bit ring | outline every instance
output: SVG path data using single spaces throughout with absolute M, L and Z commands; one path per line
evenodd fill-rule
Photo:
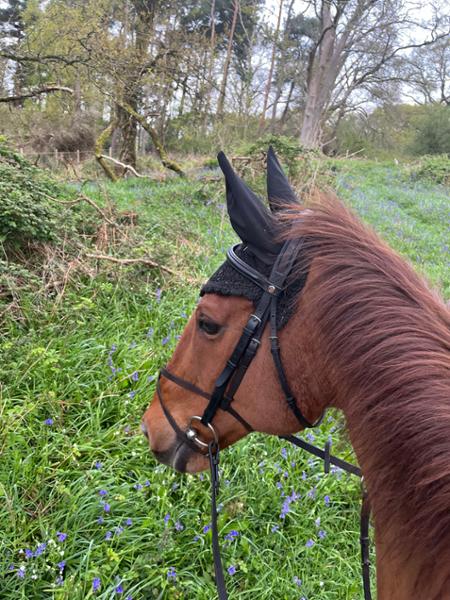
M 191 417 L 188 427 L 185 433 L 186 437 L 191 441 L 195 443 L 201 447 L 205 449 L 209 447 L 209 443 L 205 442 L 198 437 L 198 433 L 192 426 L 193 421 L 201 422 L 202 418 L 199 416 L 195 415 Z M 206 424 L 206 425 L 211 432 L 213 436 L 215 445 L 218 446 L 219 439 L 216 431 L 210 422 Z

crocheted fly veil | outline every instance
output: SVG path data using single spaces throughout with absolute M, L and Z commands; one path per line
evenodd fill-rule
M 235 253 L 246 263 L 267 277 L 284 242 L 279 241 L 280 230 L 277 221 L 272 214 L 287 204 L 297 205 L 298 201 L 271 146 L 267 154 L 267 189 L 269 204 L 271 211 L 267 210 L 263 202 L 243 181 L 235 172 L 223 152 L 218 154 L 218 161 L 225 177 L 227 205 L 231 225 L 242 241 Z M 226 260 L 202 288 L 200 294 L 213 293 L 246 297 L 256 305 L 263 293 L 261 288 L 239 272 Z M 304 285 L 307 274 L 291 283 L 278 299 L 277 328 L 279 329 L 285 325 L 291 316 L 296 295 Z

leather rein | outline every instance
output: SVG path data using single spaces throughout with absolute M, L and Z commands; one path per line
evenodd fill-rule
M 281 359 L 279 342 L 277 332 L 277 311 L 278 299 L 288 285 L 287 281 L 303 244 L 303 240 L 288 240 L 284 244 L 274 263 L 268 278 L 239 258 L 235 251 L 237 245 L 227 251 L 227 260 L 239 273 L 248 278 L 262 289 L 263 293 L 254 311 L 250 316 L 237 343 L 216 382 L 212 393 L 208 393 L 190 382 L 172 373 L 166 368 L 161 369 L 157 384 L 157 395 L 166 418 L 176 435 L 177 439 L 197 453 L 208 454 L 211 473 L 211 521 L 213 553 L 216 582 L 219 600 L 228 600 L 218 538 L 216 499 L 219 487 L 219 438 L 211 421 L 219 409 L 229 412 L 249 433 L 255 430 L 231 405 L 235 395 L 259 347 L 265 326 L 269 324 L 271 352 L 280 384 L 288 406 L 295 416 L 302 428 L 314 428 L 322 422 L 323 414 L 316 422 L 310 422 L 304 415 L 299 407 L 288 383 Z M 193 415 L 186 430 L 182 430 L 170 412 L 163 398 L 160 385 L 161 376 L 168 379 L 180 387 L 205 399 L 208 403 L 202 416 Z M 363 492 L 360 525 L 360 537 L 364 599 L 371 600 L 370 583 L 369 540 L 368 534 L 370 511 L 370 504 L 363 485 Z M 331 455 L 329 442 L 322 450 L 295 436 L 279 436 L 323 460 L 325 472 L 329 473 L 329 465 L 333 464 L 350 473 L 362 477 L 358 467 Z M 194 423 L 199 423 L 208 428 L 212 436 L 212 440 L 207 442 L 201 439 Z

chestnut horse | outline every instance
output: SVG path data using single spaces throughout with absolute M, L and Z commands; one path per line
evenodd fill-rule
M 446 307 L 410 266 L 334 197 L 320 197 L 306 211 L 294 202 L 294 196 L 271 150 L 268 156 L 268 189 L 271 214 L 233 171 L 222 154 L 220 163 L 226 177 L 228 209 L 231 223 L 242 240 L 240 258 L 266 274 L 285 239 L 303 241 L 286 294 L 291 290 L 291 300 L 285 304 L 286 319 L 278 324 L 281 355 L 287 379 L 305 420 L 314 423 L 328 406 L 343 410 L 348 432 L 364 476 L 373 511 L 377 561 L 377 600 L 450 600 L 450 316 Z M 256 293 L 239 273 L 229 274 L 225 263 L 206 285 L 168 366 L 170 372 L 193 385 L 191 390 L 164 376 L 160 380 L 159 392 L 143 417 L 143 428 L 156 459 L 182 472 L 195 472 L 208 468 L 208 458 L 177 434 L 188 429 L 193 415 L 202 415 L 208 400 L 197 393 L 197 389 L 212 391 L 257 302 Z M 285 400 L 270 351 L 269 330 L 267 326 L 255 356 L 233 396 L 233 407 L 241 420 L 219 407 L 212 422 L 222 449 L 248 434 L 248 422 L 255 431 L 278 435 L 292 434 L 303 428 Z M 210 440 L 211 430 L 195 422 L 199 438 Z M 295 291 L 299 280 L 303 280 L 301 293 Z M 164 398 L 165 411 L 159 398 Z

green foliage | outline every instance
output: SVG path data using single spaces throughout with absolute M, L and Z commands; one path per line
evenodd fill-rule
M 18 154 L 10 150 L 5 144 L 0 142 L 0 240 L 4 242 L 6 246 L 17 248 L 23 247 L 30 242 L 44 242 L 54 240 L 57 234 L 58 226 L 58 209 L 52 198 L 64 196 L 62 187 Z
M 239 148 L 238 155 L 251 159 L 242 161 L 238 158 L 235 162 L 235 166 L 246 178 L 253 178 L 253 186 L 265 195 L 266 159 L 266 154 L 269 146 L 272 145 L 292 184 L 303 199 L 315 188 L 323 189 L 333 183 L 334 177 L 329 164 L 318 150 L 307 149 L 301 146 L 295 138 L 275 135 L 268 135 L 252 143 L 246 144 Z
M 450 185 L 450 157 L 447 153 L 443 155 L 429 156 L 423 157 L 420 162 L 413 166 L 411 171 L 411 175 L 414 180 L 425 180 L 440 184 Z
M 427 107 L 426 111 L 418 122 L 416 134 L 411 146 L 412 153 L 417 155 L 432 154 L 450 154 L 450 106 L 433 105 Z

